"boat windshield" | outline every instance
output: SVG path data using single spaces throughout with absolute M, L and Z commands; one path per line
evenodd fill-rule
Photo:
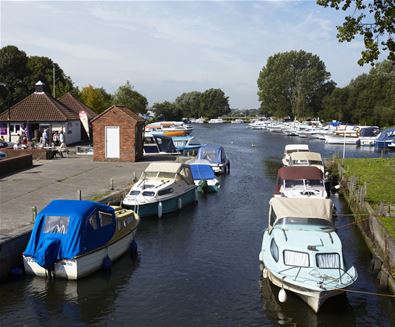
M 286 188 L 290 188 L 298 186 L 302 186 L 304 185 L 304 181 L 302 180 L 285 180 L 285 186 Z
M 310 187 L 322 186 L 322 182 L 321 180 L 317 180 L 309 179 L 311 180 L 306 180 L 306 185 Z
M 285 218 L 281 218 L 274 224 L 277 226 L 282 226 L 282 228 L 285 228 L 295 226 L 301 226 L 318 227 L 322 229 L 328 229 L 326 228 L 333 230 L 333 226 L 331 222 L 327 220 L 319 218 L 301 218 L 287 217 Z
M 167 172 L 159 172 L 158 177 L 159 178 L 174 179 L 176 176 L 176 174 Z
M 310 165 L 323 165 L 322 161 L 318 160 L 310 160 Z

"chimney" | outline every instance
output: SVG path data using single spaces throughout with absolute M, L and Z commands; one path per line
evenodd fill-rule
M 35 93 L 44 93 L 44 88 L 45 84 L 43 82 L 39 81 L 35 84 Z

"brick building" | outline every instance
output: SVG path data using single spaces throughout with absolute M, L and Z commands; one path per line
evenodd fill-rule
M 93 159 L 96 161 L 129 161 L 134 162 L 143 159 L 143 138 L 144 120 L 138 115 L 125 106 L 119 105 L 113 105 L 102 113 L 91 120 L 93 132 L 93 146 L 94 154 Z

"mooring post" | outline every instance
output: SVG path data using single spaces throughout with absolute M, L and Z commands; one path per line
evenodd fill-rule
M 110 180 L 110 190 L 114 190 L 114 182 L 112 177 Z
M 37 208 L 38 207 L 34 206 L 32 208 L 32 221 L 34 224 L 37 214 Z
M 136 182 L 137 180 L 136 176 L 136 172 L 134 170 L 133 175 L 133 182 Z
M 79 188 L 79 190 L 77 190 L 77 198 L 78 200 L 82 200 L 82 192 Z

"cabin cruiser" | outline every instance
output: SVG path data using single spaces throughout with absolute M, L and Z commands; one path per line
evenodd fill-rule
M 198 186 L 198 190 L 202 192 L 207 193 L 217 192 L 220 187 L 220 181 L 215 175 L 214 171 L 209 161 L 207 160 L 193 159 L 185 162 L 190 165 L 192 176 L 196 185 Z
M 390 147 L 390 149 L 395 142 L 395 127 L 394 127 L 382 131 L 377 137 L 375 141 L 375 147 L 380 148 L 385 148 Z
M 155 122 L 145 126 L 145 132 L 148 132 L 156 135 L 175 136 L 183 136 L 188 135 L 192 132 L 193 128 L 191 125 L 188 125 L 181 121 L 177 122 L 178 121 L 164 121 L 160 122 Z
M 186 136 L 176 136 L 172 137 L 175 148 L 182 154 L 185 155 L 196 155 L 196 154 L 198 150 L 201 146 L 201 143 L 193 136 L 190 135 Z
M 145 132 L 143 148 L 143 154 L 147 156 L 152 155 L 176 155 L 181 153 L 175 147 L 172 137 L 167 136 L 158 134 L 154 134 Z
M 213 118 L 209 120 L 208 123 L 211 124 L 220 124 L 224 123 L 224 120 L 221 118 Z
M 361 127 L 359 134 L 359 137 L 356 144 L 359 146 L 374 146 L 376 140 L 378 135 L 380 132 L 380 130 L 378 126 L 369 126 L 365 127 Z
M 316 152 L 294 152 L 290 154 L 289 165 L 290 166 L 313 166 L 319 168 L 324 174 L 324 166 L 322 158 L 320 153 Z
M 347 266 L 344 259 L 341 241 L 335 230 L 332 220 L 332 211 L 333 205 L 331 199 L 309 198 L 296 198 L 274 197 L 270 200 L 270 205 L 268 221 L 268 227 L 264 232 L 259 259 L 263 278 L 267 278 L 275 285 L 280 288 L 279 297 L 280 302 L 286 302 L 286 291 L 291 291 L 300 297 L 314 312 L 318 312 L 325 301 L 334 296 L 343 293 L 345 289 L 356 281 L 357 277 L 356 269 L 352 266 Z
M 294 152 L 309 152 L 309 146 L 306 144 L 287 144 L 284 149 L 284 153 L 282 161 L 282 164 L 285 166 L 289 166 L 289 164 L 290 154 Z
M 318 168 L 310 166 L 293 166 L 291 167 L 283 167 L 278 170 L 276 187 L 275 190 L 275 195 L 294 198 L 295 197 L 300 197 L 327 198 L 327 192 L 325 186 L 323 172 Z
M 217 144 L 205 144 L 200 147 L 197 155 L 197 159 L 202 160 L 208 160 L 213 169 L 215 173 L 221 174 L 230 173 L 230 162 L 226 155 L 223 147 Z
M 78 200 L 54 200 L 38 213 L 27 247 L 23 254 L 23 262 L 26 273 L 43 277 L 52 277 L 75 280 L 82 278 L 100 269 L 103 265 L 105 260 L 115 260 L 127 251 L 133 242 L 140 219 L 136 212 L 119 207 L 113 207 L 92 201 Z
M 130 208 L 136 211 L 141 217 L 152 216 L 156 216 L 161 217 L 163 214 L 175 211 L 197 200 L 196 192 L 196 188 L 189 165 L 172 162 L 151 162 L 142 174 L 139 180 L 135 183 L 122 201 L 122 206 L 126 208 Z

